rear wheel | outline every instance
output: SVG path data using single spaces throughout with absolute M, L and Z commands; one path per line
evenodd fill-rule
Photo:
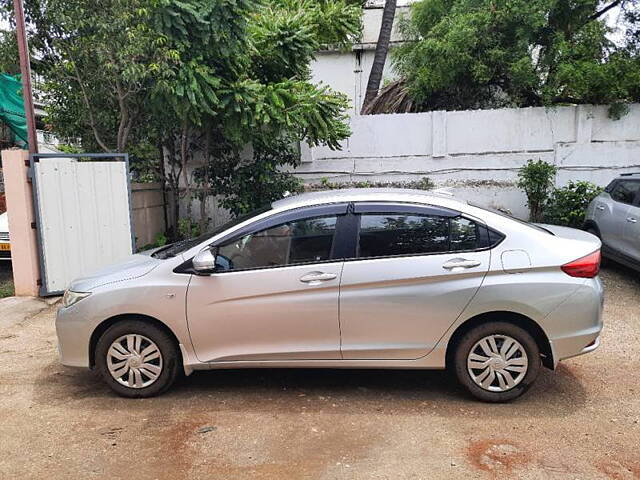
M 180 359 L 175 341 L 162 329 L 143 321 L 132 319 L 119 322 L 109 327 L 99 339 L 96 347 L 95 360 L 96 369 L 111 389 L 122 396 L 133 398 L 143 398 L 157 395 L 167 390 L 177 378 L 180 367 Z
M 474 397 L 487 402 L 504 402 L 512 400 L 520 396 L 533 384 L 540 370 L 541 361 L 538 346 L 530 334 L 518 326 L 504 322 L 489 322 L 472 329 L 463 336 L 457 346 L 454 357 L 454 365 L 457 378 L 461 383 Z

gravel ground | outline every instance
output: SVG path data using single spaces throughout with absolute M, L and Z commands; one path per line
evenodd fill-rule
M 202 372 L 194 374 L 167 394 L 156 399 L 128 400 L 113 396 L 91 372 L 65 368 L 57 364 L 52 306 L 23 320 L 20 324 L 0 329 L 0 478 L 219 479 L 395 479 L 483 478 L 563 479 L 592 478 L 621 480 L 640 478 L 640 282 L 637 273 L 611 266 L 602 273 L 607 289 L 604 343 L 595 353 L 563 362 L 556 373 L 544 369 L 536 385 L 526 397 L 507 405 L 488 405 L 470 400 L 444 372 L 386 371 L 276 370 Z

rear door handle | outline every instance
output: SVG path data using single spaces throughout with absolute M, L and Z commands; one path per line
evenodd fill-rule
M 626 221 L 632 223 L 637 223 L 637 222 L 636 218 L 632 217 L 628 217 L 627 216 Z
M 476 267 L 481 265 L 480 261 L 464 259 L 462 258 L 457 258 L 448 261 L 442 265 L 442 268 L 446 270 L 461 269 L 467 269 Z
M 596 205 L 596 209 L 602 211 L 606 210 L 604 209 L 606 208 L 602 205 L 598 205 L 597 207 Z
M 299 280 L 304 283 L 313 284 L 317 284 L 326 281 L 332 280 L 336 278 L 337 274 L 332 273 L 316 272 L 310 272 L 310 273 L 303 275 Z

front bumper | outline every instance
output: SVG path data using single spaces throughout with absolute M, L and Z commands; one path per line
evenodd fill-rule
M 56 331 L 58 342 L 58 350 L 61 364 L 68 366 L 89 368 L 90 364 L 89 359 L 89 347 L 93 326 L 81 309 L 82 301 L 77 304 L 67 308 L 63 307 L 59 307 L 56 317 Z

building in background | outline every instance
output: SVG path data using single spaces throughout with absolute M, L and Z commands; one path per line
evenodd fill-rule
M 347 95 L 351 102 L 350 115 L 359 115 L 366 91 L 367 82 L 373 61 L 376 46 L 381 24 L 384 0 L 370 0 L 365 6 L 363 16 L 363 29 L 360 43 L 355 44 L 350 51 L 328 50 L 317 52 L 316 59 L 312 64 L 312 77 L 315 82 L 327 84 L 332 88 Z M 414 0 L 398 0 L 391 42 L 391 48 L 402 40 L 399 34 L 398 25 L 402 17 L 409 14 L 409 6 Z M 389 81 L 397 79 L 388 56 L 383 77 L 383 85 Z

